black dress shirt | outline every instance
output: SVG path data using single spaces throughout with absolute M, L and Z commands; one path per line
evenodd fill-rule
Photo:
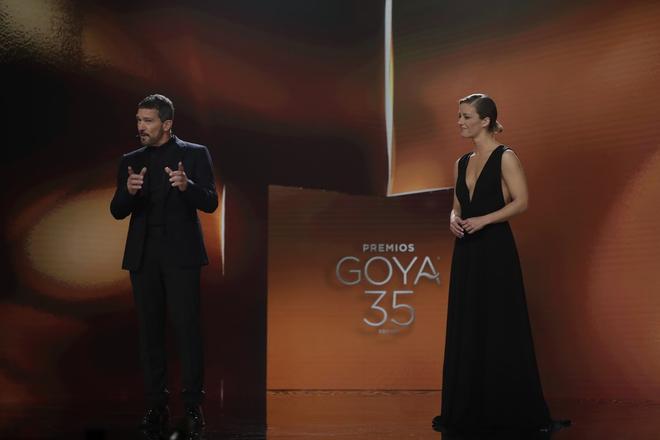
M 165 198 L 170 186 L 169 178 L 164 169 L 167 165 L 165 159 L 170 151 L 176 146 L 172 137 L 168 141 L 160 146 L 150 146 L 146 148 L 147 156 L 147 166 L 146 181 L 148 202 L 147 215 L 147 222 L 148 226 L 164 226 L 164 208 Z

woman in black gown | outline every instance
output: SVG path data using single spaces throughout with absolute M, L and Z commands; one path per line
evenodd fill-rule
M 456 237 L 451 269 L 442 393 L 442 414 L 433 420 L 434 428 L 446 432 L 548 431 L 559 426 L 556 421 L 553 425 L 543 394 L 537 368 L 518 254 L 508 219 L 526 210 L 528 201 L 527 187 L 522 167 L 514 151 L 496 141 L 494 135 L 502 130 L 494 101 L 486 95 L 474 94 L 460 100 L 458 122 L 462 136 L 474 141 L 474 151 L 464 155 L 455 163 L 455 195 L 450 220 L 450 230 Z

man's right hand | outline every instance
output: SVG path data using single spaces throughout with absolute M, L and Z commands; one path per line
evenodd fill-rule
M 135 195 L 143 187 L 144 177 L 147 171 L 147 167 L 143 167 L 139 174 L 135 173 L 134 172 L 131 166 L 128 166 L 128 170 L 127 189 L 130 195 Z

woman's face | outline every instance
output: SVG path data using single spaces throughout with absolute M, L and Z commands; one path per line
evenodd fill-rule
M 460 128 L 460 135 L 467 138 L 474 138 L 482 132 L 480 131 L 487 129 L 489 122 L 489 118 L 481 119 L 480 118 L 474 106 L 468 103 L 463 103 L 459 105 L 458 124 Z

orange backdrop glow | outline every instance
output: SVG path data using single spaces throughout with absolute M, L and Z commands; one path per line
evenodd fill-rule
M 459 136 L 456 124 L 457 100 L 472 92 L 486 92 L 495 98 L 505 130 L 500 139 L 518 153 L 527 174 L 531 197 L 530 210 L 512 221 L 522 261 L 530 313 L 544 388 L 548 397 L 564 397 L 657 400 L 660 395 L 660 228 L 656 223 L 660 212 L 660 129 L 655 108 L 660 100 L 660 3 L 647 1 L 582 3 L 557 2 L 552 8 L 533 2 L 507 10 L 473 11 L 473 17 L 441 1 L 394 2 L 393 40 L 394 80 L 394 142 L 391 189 L 395 193 L 453 187 L 453 162 L 473 146 Z M 288 194 L 297 201 L 287 201 L 277 192 L 271 210 L 280 206 L 291 210 L 287 218 L 276 210 L 269 222 L 277 232 L 289 220 L 289 240 L 272 233 L 270 243 L 269 388 L 440 388 L 446 283 L 421 308 L 414 332 L 384 338 L 367 333 L 360 326 L 361 312 L 371 305 L 357 292 L 342 295 L 332 279 L 334 262 L 361 242 L 399 235 L 406 228 L 386 222 L 370 200 L 347 203 L 346 213 L 334 206 L 340 196 Z M 450 238 L 446 228 L 448 208 L 437 215 L 426 232 L 415 236 L 448 263 Z M 445 283 L 448 275 L 445 265 L 440 272 Z M 411 212 L 410 224 L 421 220 Z M 364 210 L 356 213 L 354 203 Z
M 344 195 L 332 192 L 271 187 L 269 197 L 268 389 L 421 389 L 438 388 L 441 376 L 448 283 L 448 272 L 452 240 L 445 232 L 444 218 L 451 201 L 448 191 L 393 198 Z M 379 303 L 374 303 L 381 295 L 370 291 L 386 292 Z M 395 301 L 393 294 L 399 291 L 412 292 L 398 294 Z M 388 244 L 397 248 L 388 250 Z
M 395 4 L 395 100 L 396 158 L 393 184 L 395 192 L 452 186 L 452 163 L 472 145 L 459 137 L 456 124 L 457 100 L 472 92 L 487 92 L 497 101 L 504 132 L 499 139 L 517 152 L 525 168 L 531 195 L 529 211 L 512 222 L 522 261 L 540 369 L 546 393 L 552 396 L 657 400 L 660 393 L 660 228 L 656 223 L 660 212 L 660 129 L 655 108 L 660 100 L 660 3 L 641 1 L 633 2 L 559 3 L 552 9 L 506 19 L 493 11 L 489 19 L 469 27 L 459 20 L 450 30 L 440 24 L 448 17 L 413 24 L 420 11 L 400 10 L 398 36 Z

